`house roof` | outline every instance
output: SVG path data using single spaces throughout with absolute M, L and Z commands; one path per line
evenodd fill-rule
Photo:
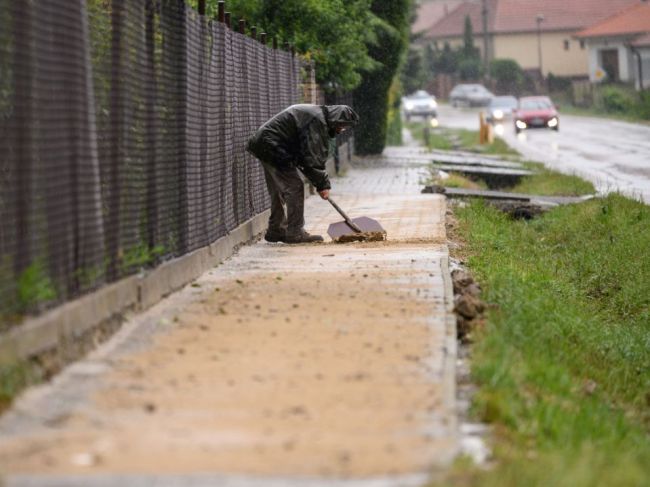
M 465 18 L 469 16 L 472 26 L 474 34 L 483 34 L 482 6 L 480 2 L 476 2 L 464 1 L 433 25 L 427 31 L 427 37 L 438 38 L 462 36 L 464 32 L 465 22 Z M 488 32 L 492 31 L 490 27 L 493 23 L 493 17 L 497 0 L 488 0 Z
M 559 31 L 573 31 L 582 29 L 601 21 L 625 8 L 638 4 L 640 0 L 488 0 L 488 33 L 506 33 L 535 32 L 537 28 L 537 15 L 542 14 L 544 18 L 540 25 L 542 32 Z M 475 33 L 482 33 L 482 27 L 481 2 L 471 1 L 465 1 L 427 30 L 427 37 L 434 38 L 457 37 L 463 35 L 465 15 L 470 16 Z
M 411 28 L 411 32 L 415 34 L 425 31 L 439 20 L 445 16 L 465 0 L 423 0 L 417 8 L 416 19 Z
M 576 34 L 576 37 L 583 38 L 605 37 L 625 35 L 636 35 L 646 33 L 650 33 L 650 3 L 644 2 L 639 2 L 587 28 Z
M 540 26 L 542 31 L 557 31 L 581 29 L 600 21 L 623 9 L 639 2 L 639 0 L 504 0 L 499 0 L 495 17 L 494 32 L 524 32 L 537 30 L 536 16 L 540 13 L 545 17 Z

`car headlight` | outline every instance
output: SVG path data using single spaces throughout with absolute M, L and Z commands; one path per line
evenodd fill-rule
M 432 99 L 429 103 L 429 108 L 432 108 L 433 109 L 437 107 L 437 102 L 433 100 Z
M 436 118 L 432 118 L 430 122 L 431 127 L 433 128 L 437 128 L 439 125 L 439 123 L 437 119 Z
M 414 104 L 411 102 L 406 102 L 405 105 L 405 109 L 409 111 L 413 109 L 414 108 Z
M 550 119 L 547 124 L 548 126 L 549 127 L 553 128 L 557 126 L 558 125 L 558 121 L 557 117 L 554 117 Z
M 493 117 L 496 119 L 500 120 L 503 118 L 504 114 L 502 110 L 498 110 L 498 109 L 493 111 Z
M 517 120 L 515 123 L 516 127 L 520 129 L 525 129 L 527 126 L 527 124 L 521 120 Z

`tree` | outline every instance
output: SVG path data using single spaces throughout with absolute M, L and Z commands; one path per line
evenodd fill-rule
M 333 91 L 338 89 L 351 90 L 361 83 L 361 72 L 372 68 L 375 64 L 368 53 L 367 43 L 369 39 L 367 24 L 372 22 L 373 16 L 370 10 L 370 0 L 228 0 L 227 9 L 232 12 L 233 19 L 245 18 L 251 26 L 258 26 L 258 32 L 264 31 L 284 42 L 292 43 L 297 51 L 315 62 L 317 81 L 326 89 Z M 210 16 L 216 15 L 217 7 L 217 0 L 207 0 L 206 13 Z M 197 0 L 191 0 L 190 3 L 196 6 Z
M 442 51 L 438 54 L 436 62 L 434 66 L 436 72 L 446 74 L 452 74 L 457 72 L 458 66 L 458 57 L 456 54 L 451 48 L 448 42 L 445 42 Z
M 426 78 L 422 53 L 421 49 L 410 47 L 407 54 L 407 58 L 402 70 L 401 76 L 402 86 L 406 94 L 411 93 L 420 88 L 425 84 Z
M 519 64 L 514 59 L 494 59 L 490 64 L 490 75 L 496 82 L 496 88 L 499 93 L 519 93 L 524 79 L 523 71 Z
M 469 14 L 465 18 L 464 32 L 463 41 L 463 45 L 461 55 L 463 59 L 470 59 L 478 57 L 478 52 L 474 45 L 473 32 L 473 28 Z
M 370 26 L 373 37 L 368 46 L 368 52 L 377 65 L 374 69 L 365 71 L 360 85 L 354 92 L 355 107 L 360 115 L 360 122 L 355 131 L 355 147 L 358 154 L 374 154 L 381 153 L 385 147 L 388 107 L 388 93 L 394 78 L 398 70 L 403 53 L 408 43 L 408 28 L 412 5 L 412 0 L 372 0 L 371 11 L 376 17 Z

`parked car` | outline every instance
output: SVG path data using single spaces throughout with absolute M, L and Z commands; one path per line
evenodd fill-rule
M 412 116 L 437 117 L 437 103 L 434 96 L 423 90 L 418 90 L 413 94 L 402 99 L 402 107 L 407 121 L 410 120 L 411 115 Z
M 494 96 L 493 94 L 482 85 L 478 84 L 459 84 L 454 87 L 450 93 L 449 99 L 453 107 L 462 106 L 487 106 Z
M 490 102 L 487 108 L 487 121 L 490 123 L 500 123 L 507 119 L 511 119 L 514 111 L 516 111 L 518 104 L 518 100 L 513 96 L 495 96 Z
M 518 108 L 514 115 L 515 125 L 515 132 L 519 133 L 523 130 L 535 128 L 548 128 L 557 131 L 559 130 L 559 115 L 552 101 L 547 96 L 536 96 L 532 97 L 524 97 L 520 98 Z

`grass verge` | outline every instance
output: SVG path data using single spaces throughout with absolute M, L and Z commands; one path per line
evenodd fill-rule
M 536 172 L 536 175 L 523 178 L 519 184 L 509 190 L 513 192 L 537 195 L 558 196 L 578 196 L 592 194 L 596 192 L 593 184 L 578 177 L 578 176 L 559 173 L 548 169 L 542 163 L 528 162 L 523 162 L 526 167 Z
M 495 137 L 493 144 L 479 145 L 479 136 L 478 131 L 474 130 L 458 129 L 445 127 L 429 128 L 429 141 L 428 145 L 429 149 L 442 150 L 460 150 L 492 155 L 518 155 L 518 152 L 508 146 L 504 140 L 498 137 Z M 405 125 L 411 132 L 414 138 L 425 145 L 425 136 L 424 132 L 426 127 L 426 122 L 409 122 Z
M 493 446 L 497 465 L 486 471 L 459 463 L 442 485 L 491 486 L 646 486 L 650 473 L 650 207 L 615 194 L 603 198 L 558 208 L 531 222 L 515 221 L 478 201 L 456 211 L 462 237 L 466 242 L 467 263 L 484 288 L 484 297 L 491 305 L 486 326 L 479 334 L 473 347 L 472 374 L 479 388 L 471 410 L 476 418 L 494 425 Z

